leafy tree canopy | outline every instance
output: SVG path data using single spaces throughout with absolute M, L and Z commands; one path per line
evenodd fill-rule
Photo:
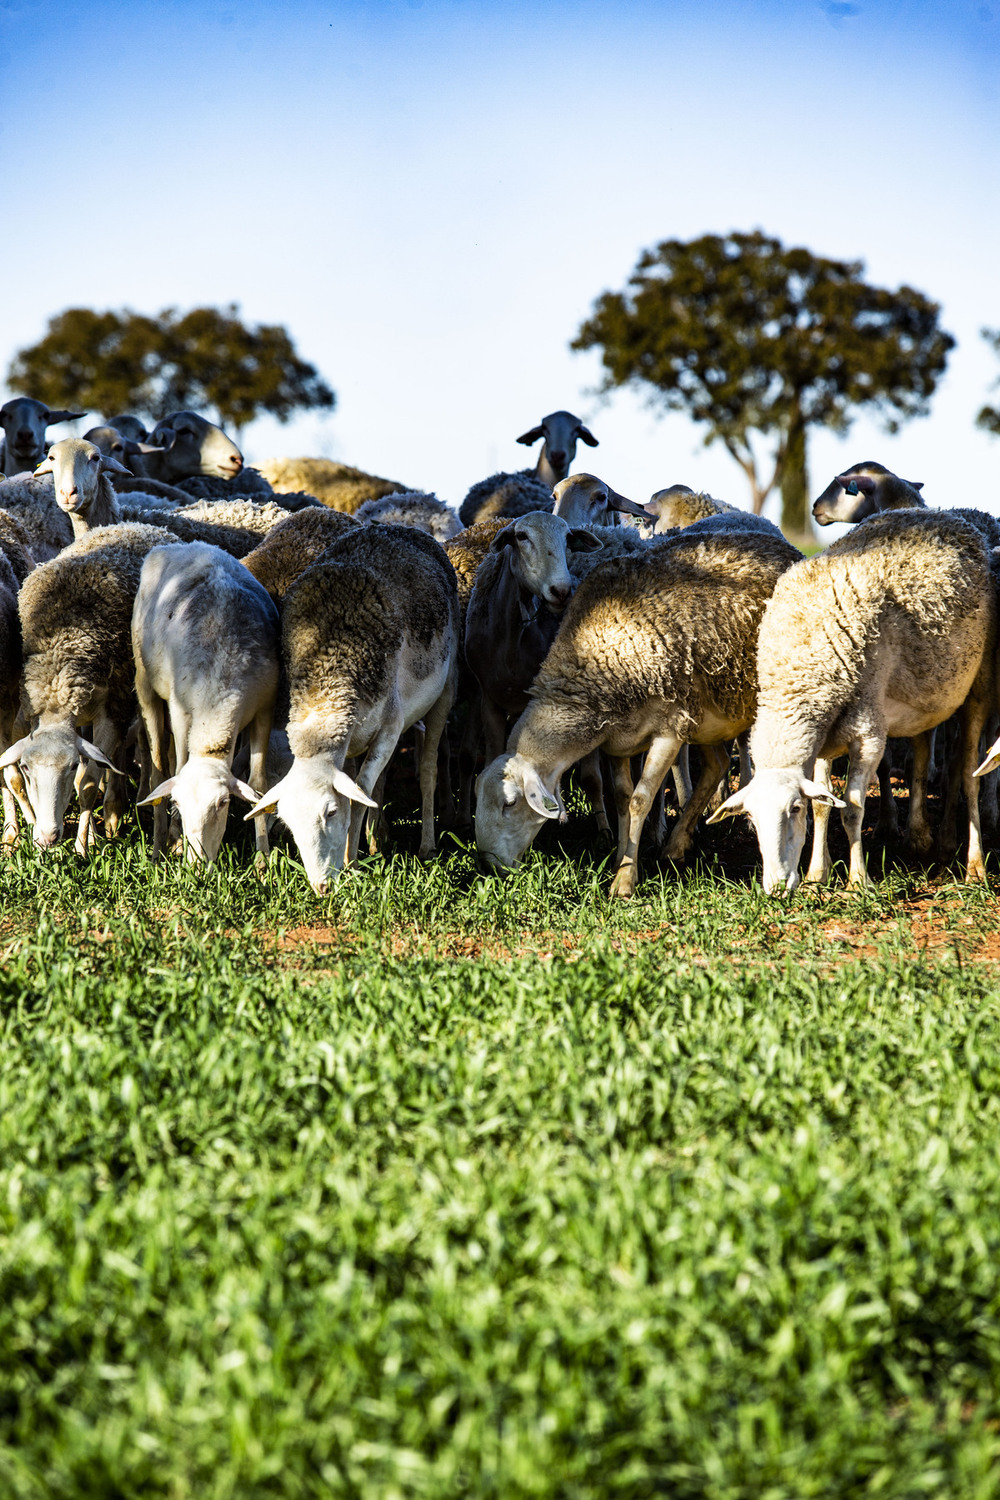
M 939 306 L 908 286 L 891 292 L 863 281 L 863 262 L 832 261 L 758 232 L 703 236 L 689 242 L 669 239 L 642 254 L 624 292 L 604 292 L 571 344 L 575 350 L 600 349 L 604 369 L 603 390 L 630 384 L 648 391 L 654 404 L 683 412 L 708 427 L 705 442 L 721 441 L 748 476 L 757 511 L 775 483 L 785 490 L 785 529 L 805 531 L 804 493 L 798 494 L 789 516 L 788 491 L 805 491 L 805 429 L 818 424 L 845 431 L 856 408 L 873 408 L 891 433 L 907 418 L 924 413 L 955 340 L 938 327 Z M 772 435 L 770 477 L 761 475 L 751 440 L 752 434 Z
M 8 374 L 8 387 L 56 406 L 71 406 L 109 414 L 129 409 L 157 420 L 176 409 L 215 409 L 221 424 L 238 430 L 264 411 L 285 422 L 296 409 L 333 408 L 336 397 L 313 366 L 300 358 L 286 329 L 279 325 L 249 325 L 240 320 L 236 304 L 223 310 L 205 307 L 180 314 L 170 307 L 154 318 L 127 310 L 102 312 L 73 307 L 51 319 L 44 338 L 15 355 Z
M 986 405 L 982 408 L 976 417 L 976 424 L 994 435 L 1000 436 L 1000 408 Z M 1000 356 L 1000 330 L 992 330 L 985 328 L 980 331 L 983 338 L 992 345 L 995 352 Z M 1000 384 L 998 380 L 995 385 Z

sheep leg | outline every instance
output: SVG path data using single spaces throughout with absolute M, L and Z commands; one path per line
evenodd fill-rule
M 33 810 L 28 799 L 26 785 L 19 767 L 13 766 L 4 769 L 4 790 L 10 792 L 19 807 L 29 827 L 34 826 L 35 818 Z
M 149 749 L 150 771 L 150 793 L 167 778 L 166 766 L 169 752 L 169 737 L 166 721 L 166 704 L 150 690 L 149 696 L 145 699 L 140 692 L 140 701 Z M 153 807 L 154 837 L 152 860 L 158 860 L 162 857 L 168 829 L 168 803 L 165 798 Z M 137 684 L 141 675 L 137 672 Z
M 887 751 L 880 761 L 878 769 L 879 795 L 880 802 L 876 833 L 886 839 L 895 838 L 898 832 L 898 814 L 892 790 L 891 767 L 891 759 Z
M 667 857 L 676 861 L 683 861 L 689 852 L 697 819 L 708 805 L 723 773 L 729 766 L 729 748 L 726 743 L 699 746 L 703 759 L 703 768 L 698 781 L 674 829 L 666 851 Z
M 750 751 L 750 730 L 744 730 L 737 738 L 740 766 L 739 789 L 744 789 L 749 783 L 753 776 L 753 769 Z
M 481 700 L 481 713 L 485 744 L 486 765 L 490 764 L 503 753 L 506 736 L 507 718 L 505 711 L 491 700 L 483 692 Z
M 250 786 L 262 794 L 268 789 L 266 766 L 273 714 L 273 704 L 269 703 L 253 718 L 249 729 L 250 751 L 249 768 L 250 772 L 249 779 Z M 259 865 L 266 864 L 269 851 L 266 813 L 254 818 L 256 860 Z
M 174 740 L 173 775 L 179 772 L 186 763 L 189 756 L 189 743 L 192 720 L 175 698 L 169 708 L 169 720 Z M 174 807 L 170 814 L 168 835 L 169 843 L 172 852 L 183 854 L 184 850 L 183 827 L 178 809 Z
M 732 749 L 732 742 L 724 742 L 724 764 L 718 780 L 710 796 L 708 804 L 709 809 L 714 812 L 727 798 L 729 794 L 729 774 Z
M 610 757 L 616 814 L 618 823 L 618 840 L 616 854 L 616 867 L 620 865 L 626 851 L 629 825 L 628 816 L 630 800 L 633 792 L 633 785 L 630 757 Z
M 482 734 L 481 694 L 477 691 L 469 705 L 468 715 L 459 748 L 459 828 L 467 831 L 473 824 L 472 800 L 478 747 Z
M 364 763 L 356 778 L 357 784 L 367 795 L 375 800 L 374 789 L 397 746 L 402 729 L 402 719 L 398 711 L 385 721 L 369 747 Z M 348 864 L 353 864 L 357 859 L 362 830 L 367 809 L 364 804 L 353 802 L 351 806 L 350 826 L 346 854 Z
M 807 884 L 824 884 L 828 880 L 832 866 L 828 848 L 828 828 L 831 808 L 829 804 L 812 801 L 813 839 L 810 863 L 803 880 Z M 832 795 L 832 762 L 824 759 L 816 759 L 813 779 Z
M 692 792 L 692 785 L 690 769 L 689 746 L 685 742 L 672 768 L 672 773 L 677 801 L 679 809 L 683 809 L 690 799 Z
M 435 849 L 434 804 L 438 765 L 438 750 L 454 698 L 454 686 L 450 684 L 425 717 L 424 741 L 419 766 L 419 774 L 422 804 L 422 825 L 418 857 L 422 859 L 429 857 Z
M 377 804 L 377 808 L 369 810 L 366 821 L 363 816 L 362 827 L 366 822 L 368 854 L 373 855 L 386 847 L 389 826 L 384 807 L 387 766 L 380 775 L 371 793 L 373 799 Z M 422 735 L 415 736 L 418 748 L 422 742 Z
M 610 826 L 605 806 L 603 779 L 600 761 L 600 750 L 594 749 L 578 763 L 581 785 L 590 802 L 592 811 L 596 817 L 598 833 L 608 839 L 611 835 Z
M 969 831 L 966 879 L 968 883 L 987 883 L 982 844 L 979 805 L 980 781 L 973 775 L 979 760 L 979 744 L 986 718 L 989 685 L 978 679 L 962 708 L 962 782 L 968 810 Z M 981 669 L 980 680 L 985 674 Z
M 841 813 L 841 819 L 850 844 L 850 859 L 848 881 L 848 887 L 863 887 L 869 884 L 863 853 L 861 834 L 866 796 L 885 747 L 885 737 L 870 734 L 855 738 L 849 746 L 850 764 L 848 782 L 845 794 L 845 806 Z
M 611 895 L 627 898 L 633 894 L 637 876 L 636 865 L 639 841 L 642 828 L 656 792 L 680 751 L 682 741 L 675 736 L 665 735 L 654 739 L 647 754 L 641 777 L 630 798 L 628 810 L 628 835 L 624 854 L 620 862 L 611 889 Z
M 918 855 L 926 855 L 931 849 L 933 842 L 932 832 L 928 821 L 926 800 L 928 772 L 931 752 L 931 736 L 928 731 L 913 737 L 913 766 L 910 793 L 910 807 L 907 831 L 907 845 Z
M 78 794 L 80 806 L 80 814 L 75 850 L 80 857 L 86 858 L 91 846 L 96 845 L 97 840 L 93 825 L 93 810 L 98 797 L 102 773 L 102 769 L 95 763 L 88 760 L 83 767 L 83 776 L 78 782 Z M 112 761 L 118 749 L 118 734 L 110 720 L 102 714 L 94 723 L 92 731 L 93 743 Z

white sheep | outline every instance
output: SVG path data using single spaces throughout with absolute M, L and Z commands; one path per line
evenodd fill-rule
M 903 510 L 877 515 L 819 555 L 802 561 L 779 582 L 766 612 L 758 644 L 759 709 L 750 740 L 755 770 L 751 782 L 727 800 L 710 821 L 746 811 L 755 826 L 763 860 L 765 891 L 794 890 L 799 882 L 798 862 L 805 838 L 807 805 L 840 807 L 850 846 L 849 884 L 868 883 L 860 837 L 865 797 L 889 736 L 917 738 L 962 708 L 965 725 L 962 778 L 969 809 L 968 880 L 984 880 L 975 767 L 979 737 L 994 688 L 991 653 L 997 611 L 987 551 L 980 533 L 965 520 L 946 513 Z M 819 812 L 813 862 L 806 879 L 822 881 L 829 875 L 824 812 Z M 844 752 L 851 757 L 846 802 L 832 796 L 828 763 Z M 915 771 L 915 788 L 924 781 Z
M 241 564 L 217 547 L 198 542 L 151 550 L 144 560 L 132 618 L 132 642 L 136 671 L 136 690 L 150 753 L 152 790 L 142 804 L 155 806 L 153 858 L 162 854 L 167 827 L 166 802 L 170 798 L 179 810 L 189 861 L 210 863 L 216 858 L 224 835 L 231 795 L 255 804 L 265 787 L 265 767 L 279 667 L 279 623 L 277 611 L 266 591 Z M 250 786 L 231 771 L 238 733 L 250 729 Z M 256 823 L 256 847 L 260 856 L 267 856 L 266 818 L 261 814 Z M 170 736 L 176 749 L 174 773 L 164 779 Z
M 579 527 L 614 526 L 618 524 L 620 515 L 624 514 L 646 520 L 648 515 L 645 509 L 617 493 L 605 482 L 590 474 L 577 474 L 557 482 L 554 489 L 554 514 L 564 519 L 570 526 Z
M 419 769 L 422 803 L 421 858 L 434 851 L 434 800 L 438 745 L 454 695 L 457 666 L 458 603 L 454 572 L 439 544 L 416 528 L 359 525 L 346 533 L 287 590 L 282 609 L 283 654 L 291 692 L 287 739 L 295 758 L 290 773 L 262 797 L 248 817 L 274 810 L 290 829 L 314 891 L 324 894 L 331 872 L 357 857 L 364 807 L 377 808 L 376 788 L 403 731 L 422 720 L 425 726 Z M 355 782 L 343 768 L 348 757 L 366 757 Z
M 703 746 L 704 772 L 675 827 L 666 853 L 683 859 L 690 846 L 694 825 L 718 781 L 727 758 L 718 746 L 750 725 L 757 705 L 753 653 L 762 613 L 777 580 L 799 554 L 784 541 L 749 533 L 739 536 L 677 537 L 600 563 L 578 588 L 534 683 L 530 703 L 513 728 L 505 751 L 484 770 L 477 785 L 476 842 L 483 863 L 500 869 L 517 863 L 545 820 L 564 818 L 558 783 L 567 767 L 599 747 L 611 758 L 619 820 L 618 867 L 612 894 L 629 897 L 634 890 L 639 837 L 654 796 L 684 743 Z M 633 791 L 629 760 L 646 750 L 643 774 Z

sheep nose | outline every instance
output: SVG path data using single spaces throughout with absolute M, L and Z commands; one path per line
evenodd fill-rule
M 33 833 L 33 842 L 38 846 L 42 848 L 48 848 L 54 846 L 58 841 L 58 831 L 54 829 L 40 829 L 36 823 Z
M 325 879 L 311 883 L 315 894 L 322 897 L 326 895 L 328 891 L 329 885 L 328 880 Z
M 565 585 L 551 585 L 549 591 L 549 602 L 558 607 L 564 607 L 570 597 L 571 591 L 570 587 Z

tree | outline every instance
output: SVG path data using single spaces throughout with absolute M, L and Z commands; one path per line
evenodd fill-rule
M 707 427 L 706 444 L 719 440 L 748 476 L 755 513 L 776 485 L 782 492 L 782 526 L 791 537 L 807 533 L 806 435 L 816 424 L 846 432 L 856 408 L 873 407 L 890 433 L 908 418 L 925 412 L 955 340 L 938 327 L 938 306 L 908 286 L 892 292 L 866 284 L 863 263 L 826 260 L 803 248 L 785 249 L 780 241 L 758 232 L 703 236 L 690 242 L 667 240 L 642 254 L 624 292 L 602 293 L 570 346 L 579 351 L 599 346 L 604 367 L 603 390 L 628 384 L 649 389 L 653 404 L 684 412 Z M 757 434 L 771 438 L 768 473 L 763 475 L 752 439 Z
M 1000 409 L 989 406 L 984 406 L 977 415 L 976 424 L 994 435 L 1000 436 Z M 1000 330 L 991 330 L 983 327 L 981 334 L 986 341 L 991 344 L 995 352 L 1000 356 Z M 1000 385 L 1000 379 L 993 384 Z
M 246 325 L 239 319 L 237 305 L 225 309 L 197 308 L 183 315 L 169 308 L 154 318 L 126 310 L 101 312 L 74 307 L 52 318 L 40 343 L 17 352 L 8 373 L 8 387 L 55 406 L 68 405 L 109 414 L 129 409 L 157 419 L 178 408 L 215 409 L 221 424 L 238 430 L 263 411 L 283 422 L 298 409 L 333 408 L 336 397 L 312 365 L 299 358 L 289 335 L 281 325 Z

